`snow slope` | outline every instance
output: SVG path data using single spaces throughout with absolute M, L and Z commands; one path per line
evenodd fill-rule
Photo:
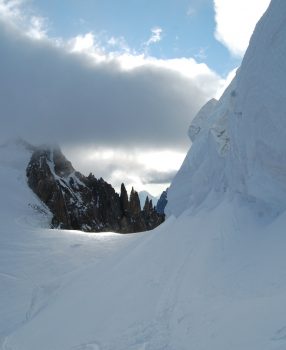
M 277 215 L 286 209 L 286 165 L 285 138 L 286 120 L 285 116 L 286 106 L 286 92 L 285 85 L 286 65 L 285 61 L 286 49 L 286 2 L 282 0 L 275 0 L 257 25 L 240 68 L 234 80 L 217 103 L 209 103 L 201 111 L 191 126 L 190 131 L 194 142 L 187 156 L 181 169 L 173 182 L 168 195 L 169 201 L 167 210 L 171 213 L 178 215 L 191 206 L 198 207 L 211 193 L 216 195 L 219 201 L 224 198 L 226 190 L 231 196 L 239 194 L 249 201 L 256 202 L 260 209 L 273 215 Z
M 194 125 L 198 128 L 201 120 L 204 125 L 195 135 L 193 146 L 172 186 L 172 198 L 168 195 L 170 212 L 178 216 L 171 215 L 168 220 L 154 231 L 135 235 L 90 235 L 36 228 L 37 216 L 26 204 L 35 199 L 23 182 L 22 168 L 1 163 L 1 188 L 11 200 L 0 196 L 0 205 L 4 210 L 0 235 L 1 285 L 8 286 L 0 289 L 0 345 L 0 350 L 240 350 L 286 350 L 286 272 L 285 245 L 286 214 L 283 210 L 284 145 L 282 139 L 284 92 L 281 85 L 285 72 L 283 49 L 285 45 L 286 30 L 282 18 L 286 18 L 286 1 L 273 0 L 269 10 L 258 26 L 245 60 L 236 78 L 220 100 L 208 112 L 204 109 Z M 260 94 L 254 78 L 270 60 L 270 53 L 274 54 L 273 76 L 265 73 L 270 80 L 267 89 L 263 84 Z M 272 108 L 267 116 L 262 111 L 258 119 L 254 112 L 259 110 L 266 100 Z M 247 69 L 255 71 L 261 59 L 260 69 L 250 81 L 245 82 Z M 262 142 L 264 155 L 256 161 Z M 269 48 L 264 50 L 265 57 L 260 56 L 264 43 Z M 252 133 L 244 137 L 242 132 L 248 132 L 247 122 Z M 252 95 L 253 107 L 247 99 Z M 243 86 L 249 88 L 248 92 L 243 92 Z M 250 61 L 259 59 L 257 65 Z M 260 84 L 266 83 L 261 77 Z
M 99 262 L 102 258 L 114 253 L 118 248 L 132 243 L 136 237 L 130 237 L 113 234 L 90 235 L 71 231 L 58 231 L 48 229 L 51 215 L 30 189 L 27 185 L 25 171 L 32 153 L 21 141 L 12 141 L 0 146 L 0 257 L 0 345 L 8 333 L 18 328 L 36 315 L 56 294 L 69 275 L 85 266 Z
M 76 242 L 85 246 L 71 249 L 71 243 L 75 244 L 76 239 L 68 235 L 55 234 L 50 238 L 56 246 L 60 242 L 61 253 L 47 242 L 47 237 L 34 245 L 43 252 L 48 247 L 42 266 L 32 270 L 28 263 L 29 275 L 41 286 L 33 292 L 30 306 L 27 302 L 28 318 L 3 340 L 2 350 L 70 350 L 74 349 L 137 350 L 182 349 L 219 350 L 223 349 L 268 350 L 286 349 L 286 322 L 285 315 L 286 297 L 285 216 L 267 226 L 255 218 L 247 206 L 243 207 L 242 203 L 223 202 L 213 210 L 192 216 L 187 212 L 177 220 L 173 218 L 151 233 L 136 236 L 132 246 L 116 247 L 116 254 L 102 257 L 98 263 L 95 255 L 106 254 L 107 244 L 97 241 L 91 248 L 87 238 Z M 43 270 L 46 277 L 51 268 L 51 261 L 57 276 L 40 285 L 39 270 Z M 81 262 L 86 260 L 80 269 L 71 269 L 72 261 L 69 250 L 76 251 Z M 129 241 L 134 236 L 122 236 Z M 26 257 L 31 254 L 31 250 L 25 251 Z M 90 260 L 87 266 L 87 254 Z

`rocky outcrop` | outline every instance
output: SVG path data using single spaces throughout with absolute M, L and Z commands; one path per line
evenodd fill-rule
M 155 205 L 154 207 L 152 201 L 147 195 L 143 209 L 143 216 L 147 224 L 147 230 L 153 229 L 151 227 L 159 225 L 158 218 L 162 217 L 165 218 L 165 215 L 163 214 L 159 214 L 157 213 Z
M 98 179 L 92 174 L 86 177 L 74 169 L 71 163 L 67 160 L 58 147 L 49 148 L 47 147 L 42 147 L 34 150 L 26 171 L 29 186 L 34 192 L 49 208 L 53 216 L 51 227 L 58 227 L 64 229 L 75 229 L 90 232 L 110 231 L 115 232 L 129 233 L 150 230 L 154 228 L 164 221 L 164 215 L 158 214 L 151 204 L 141 209 L 138 193 L 132 188 L 130 199 L 123 183 L 121 186 L 121 194 L 117 194 L 113 187 L 102 179 Z

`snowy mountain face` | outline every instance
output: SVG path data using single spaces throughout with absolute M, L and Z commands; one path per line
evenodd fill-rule
M 231 149 L 228 162 L 228 180 L 233 191 L 241 192 L 251 200 L 257 201 L 279 213 L 286 209 L 286 161 L 285 140 L 286 120 L 285 116 L 286 106 L 286 91 L 285 86 L 286 66 L 285 62 L 286 46 L 286 25 L 285 21 L 286 13 L 286 1 L 274 0 L 267 14 L 258 24 L 243 62 L 237 78 L 232 114 L 229 120 L 229 130 L 231 142 Z
M 181 168 L 173 182 L 168 195 L 169 201 L 167 209 L 169 214 L 178 215 L 190 207 L 197 208 L 204 203 L 208 197 L 217 202 L 222 200 L 226 193 L 231 196 L 237 195 L 252 203 L 264 213 L 269 211 L 274 215 L 286 209 L 286 169 L 285 136 L 286 120 L 285 116 L 286 104 L 286 93 L 285 84 L 286 66 L 284 58 L 286 51 L 286 27 L 285 23 L 286 9 L 286 3 L 282 0 L 274 0 L 267 12 L 257 25 L 248 49 L 236 77 L 218 102 L 211 101 L 202 109 L 194 120 L 189 131 L 193 144 Z
M 150 194 L 149 192 L 145 191 L 141 191 L 138 193 L 139 197 L 141 206 L 143 209 L 146 199 L 147 196 L 149 200 L 152 200 L 152 203 L 155 207 L 158 201 L 158 197 L 156 197 Z
M 24 221 L 23 224 L 31 219 L 34 225 L 48 227 L 48 223 L 51 218 L 51 214 L 49 210 L 32 192 L 27 186 L 26 169 L 27 166 L 34 150 L 31 146 L 19 140 L 15 141 L 11 141 L 4 144 L 0 145 L 0 173 L 1 195 L 1 222 L 3 226 L 6 221 Z M 17 214 L 19 214 L 19 218 L 17 218 Z
M 203 133 L 208 132 L 211 126 L 211 123 L 209 119 L 209 115 L 210 117 L 214 111 L 215 107 L 217 104 L 217 100 L 213 99 L 212 99 L 206 103 L 200 110 L 192 122 L 192 123 L 189 128 L 188 133 L 189 137 L 192 142 L 194 142 L 198 136 L 200 137 Z
M 229 101 L 235 82 L 232 82 L 222 97 L 219 102 L 211 101 L 199 111 L 189 129 L 189 135 L 193 143 L 180 169 L 174 179 L 168 191 L 168 203 L 165 212 L 168 215 L 173 215 L 177 216 L 181 214 L 186 210 L 191 208 L 196 209 L 203 203 L 209 195 L 213 194 L 220 199 L 227 188 L 226 175 L 225 177 L 226 157 L 230 147 L 229 136 L 227 122 L 230 109 Z M 205 112 L 213 111 L 209 114 Z

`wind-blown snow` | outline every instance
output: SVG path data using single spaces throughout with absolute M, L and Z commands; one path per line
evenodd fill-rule
M 0 238 L 0 350 L 229 350 L 286 350 L 286 271 L 285 244 L 286 213 L 282 211 L 286 202 L 284 190 L 285 144 L 283 138 L 285 90 L 282 84 L 286 66 L 284 58 L 286 5 L 285 0 L 275 0 L 257 28 L 244 61 L 235 79 L 218 102 L 213 102 L 203 109 L 193 123 L 190 134 L 194 143 L 168 194 L 169 208 L 170 216 L 166 222 L 151 232 L 132 235 L 100 234 L 92 235 L 36 228 L 42 214 L 34 212 L 28 203 L 40 204 L 25 184 L 23 159 L 17 160 L 19 153 L 0 149 L 0 194 L 1 221 Z

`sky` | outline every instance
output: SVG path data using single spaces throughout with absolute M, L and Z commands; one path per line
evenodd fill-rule
M 1 119 L 0 142 L 16 137 L 21 137 L 34 144 L 58 143 L 74 166 L 86 175 L 91 171 L 97 177 L 102 177 L 118 189 L 121 183 L 158 195 L 167 187 L 181 164 L 190 145 L 187 135 L 187 129 L 198 110 L 212 97 L 218 98 L 232 78 L 242 59 L 255 25 L 269 4 L 270 0 L 162 0 L 155 1 L 145 0 L 60 0 L 0 0 L 0 89 Z

